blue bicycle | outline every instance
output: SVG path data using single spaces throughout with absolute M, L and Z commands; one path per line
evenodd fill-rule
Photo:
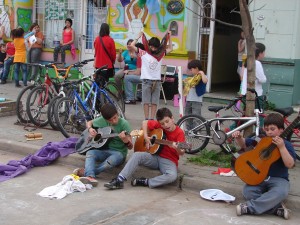
M 98 85 L 98 81 L 93 81 L 91 87 L 89 91 L 86 95 L 85 99 L 81 98 L 77 90 L 80 83 L 90 79 L 90 77 L 85 77 L 77 81 L 65 83 L 64 85 L 71 88 L 72 92 L 71 96 L 60 98 L 56 103 L 54 107 L 54 115 L 57 126 L 65 137 L 69 137 L 72 135 L 79 135 L 83 132 L 86 127 L 86 122 L 100 116 L 100 109 L 103 104 L 108 103 L 113 104 L 116 108 L 120 117 L 125 118 L 123 111 L 118 103 L 118 99 L 107 89 L 102 85 Z M 95 71 L 95 74 L 98 75 L 106 70 L 107 66 L 103 66 Z

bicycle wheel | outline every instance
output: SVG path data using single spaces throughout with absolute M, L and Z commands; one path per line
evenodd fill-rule
M 287 135 L 287 140 L 290 141 L 294 148 L 296 153 L 296 157 L 299 161 L 300 159 L 300 155 L 299 157 L 300 151 L 300 123 L 298 123 L 294 129 Z
M 105 88 L 105 89 L 109 95 L 111 97 L 115 99 L 121 109 L 122 109 L 123 113 L 125 113 L 125 103 L 124 98 L 122 92 L 117 86 L 114 82 L 110 82 L 110 81 L 106 83 Z
M 26 109 L 26 102 L 29 94 L 34 87 L 35 89 L 35 86 L 31 85 L 24 88 L 22 89 L 17 98 L 16 103 L 16 113 L 18 118 L 21 123 L 29 123 L 31 122 L 27 114 Z
M 107 93 L 108 97 L 107 98 L 104 94 L 100 94 L 103 96 L 99 98 L 104 100 L 103 101 L 99 100 L 102 102 L 105 104 L 105 103 L 109 103 L 109 102 L 113 104 L 115 106 L 120 117 L 125 119 L 125 115 L 120 105 L 119 106 L 119 102 L 118 100 L 115 96 L 110 94 L 108 90 Z
M 59 130 L 58 126 L 57 126 L 54 114 L 54 110 L 55 106 L 57 100 L 61 98 L 63 96 L 54 96 L 56 97 L 52 98 L 49 104 L 47 112 L 48 121 L 51 127 L 55 130 Z
M 236 128 L 238 122 L 239 125 L 239 121 L 225 120 L 223 121 L 217 121 L 215 125 L 215 129 L 216 131 L 220 130 L 224 132 L 225 133 Z M 239 150 L 239 146 L 236 143 L 233 137 L 228 137 L 225 142 L 221 145 L 219 145 L 222 150 L 226 153 L 230 153 L 235 152 L 238 150 Z M 220 118 L 229 118 L 233 116 L 231 116 L 224 116 Z
M 202 124 L 206 121 L 203 117 L 196 115 L 187 115 L 182 117 L 182 118 L 178 120 L 177 125 L 185 132 L 185 136 L 186 140 L 188 143 L 192 144 L 192 148 L 189 152 L 188 150 L 187 153 L 192 154 L 196 153 L 205 148 L 209 142 L 209 138 L 207 137 L 202 137 L 199 135 L 208 136 L 210 135 L 210 130 L 207 124 Z
M 71 136 L 78 136 L 85 130 L 86 126 L 87 119 L 86 118 L 86 114 L 83 108 L 73 99 L 67 97 L 63 97 L 59 99 L 56 102 L 54 109 L 54 114 L 56 123 L 59 129 L 63 135 L 67 138 Z
M 49 103 L 50 102 L 52 98 L 52 94 L 49 92 L 45 86 L 39 86 L 34 88 L 33 88 L 31 92 L 29 93 L 26 104 L 26 110 L 29 118 L 31 122 L 37 126 L 38 126 L 42 127 L 47 125 L 48 123 L 48 118 L 47 114 Z

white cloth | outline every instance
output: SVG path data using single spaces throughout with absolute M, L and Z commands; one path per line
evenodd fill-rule
M 264 71 L 262 65 L 260 61 L 256 60 L 256 76 L 255 85 L 255 89 L 259 97 L 260 96 L 263 94 L 263 90 L 262 85 L 264 83 L 266 83 L 267 79 L 264 73 Z
M 61 199 L 70 194 L 77 191 L 80 192 L 84 192 L 87 190 L 92 189 L 92 185 L 88 184 L 84 184 L 79 180 L 75 179 L 73 176 L 69 175 L 66 175 L 61 182 L 53 186 L 50 186 L 45 188 L 40 192 L 36 194 L 42 197 Z
M 220 201 L 231 202 L 235 200 L 235 197 L 223 192 L 222 190 L 216 189 L 208 189 L 200 191 L 200 196 L 205 199 L 212 201 Z
M 141 71 L 141 75 L 140 79 L 157 80 L 161 80 L 161 68 L 162 60 L 159 61 L 155 58 L 146 52 L 146 51 L 139 49 L 139 53 L 141 57 L 142 62 Z

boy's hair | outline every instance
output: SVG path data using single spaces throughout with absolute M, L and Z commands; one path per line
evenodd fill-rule
M 114 115 L 118 113 L 116 107 L 110 103 L 107 103 L 102 106 L 100 111 L 102 116 L 105 120 L 107 120 L 111 119 Z
M 150 39 L 148 43 L 149 46 L 154 46 L 152 47 L 159 48 L 160 46 L 160 41 L 157 37 L 154 37 L 150 38 Z
M 18 38 L 23 37 L 24 32 L 25 33 L 23 28 L 17 28 L 16 30 L 15 28 L 14 34 L 14 38 Z
M 14 39 L 16 29 L 12 29 L 14 30 L 11 30 L 10 34 L 12 39 Z
M 260 43 L 256 43 L 255 45 L 256 45 L 255 53 L 255 57 L 256 59 L 259 55 L 259 54 L 264 52 L 266 48 L 264 44 Z
M 135 46 L 140 49 L 145 50 L 145 48 L 143 44 L 141 43 L 136 43 Z
M 280 114 L 276 113 L 273 113 L 269 114 L 266 118 L 265 116 L 264 122 L 264 126 L 274 125 L 278 127 L 280 129 L 284 129 L 284 120 L 282 116 Z
M 2 43 L 1 42 L 0 47 L 6 47 L 6 44 Z
M 172 113 L 169 109 L 164 107 L 165 108 L 162 108 L 158 109 L 156 113 L 156 117 L 157 121 L 159 121 L 163 119 L 165 118 L 163 117 L 168 117 L 172 118 L 173 117 Z
M 99 35 L 100 37 L 109 36 L 110 32 L 110 29 L 108 24 L 106 23 L 102 23 L 100 29 Z
M 199 69 L 197 70 L 203 70 L 202 65 L 200 60 L 193 60 L 189 62 L 188 65 L 188 69 L 197 68 Z

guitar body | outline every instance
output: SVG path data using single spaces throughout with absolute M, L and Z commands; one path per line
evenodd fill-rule
M 158 144 L 153 143 L 150 147 L 148 151 L 147 147 L 146 149 L 145 142 L 143 134 L 136 139 L 134 146 L 134 151 L 137 152 L 148 152 L 152 154 L 154 154 L 158 152 L 161 148 L 162 146 Z M 157 139 L 164 139 L 163 129 L 155 129 L 151 131 L 148 136 L 152 139 L 154 140 Z
M 105 137 L 105 135 L 108 135 L 112 132 L 111 127 L 103 127 L 105 128 L 101 128 L 97 129 L 97 133 L 96 137 L 92 138 L 89 133 L 88 129 L 84 130 L 77 142 L 75 146 L 75 150 L 80 154 L 85 154 L 88 150 L 92 149 L 96 149 L 100 148 L 105 145 L 106 141 L 107 143 L 108 138 Z
M 279 150 L 276 145 L 272 143 L 272 137 L 263 137 L 253 150 L 246 152 L 242 154 L 235 160 L 234 165 L 234 169 L 236 173 L 242 181 L 243 180 L 246 184 L 253 185 L 257 185 L 261 183 L 267 177 L 270 166 L 281 157 Z

